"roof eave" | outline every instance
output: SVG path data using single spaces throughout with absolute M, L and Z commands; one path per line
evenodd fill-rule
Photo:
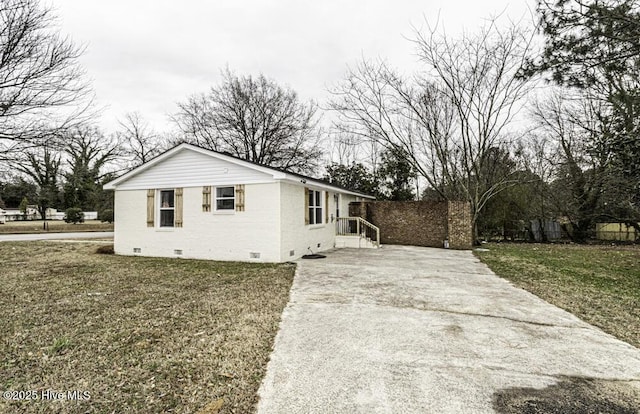
M 344 194 L 347 194 L 359 197 L 375 200 L 375 197 L 367 194 L 360 193 L 342 188 L 317 180 L 305 178 L 301 178 L 297 176 L 290 174 L 286 174 L 283 180 L 296 184 L 301 185 L 307 185 L 321 188 L 327 190 Z
M 151 160 L 139 166 L 134 168 L 121 176 L 103 185 L 103 189 L 108 190 L 116 190 L 118 185 L 119 184 L 148 169 L 165 159 L 168 158 L 178 151 L 188 146 L 188 144 L 181 144 L 157 156 Z
M 311 178 L 289 173 L 253 163 L 235 157 L 212 151 L 186 143 L 182 143 L 171 149 L 159 155 L 153 159 L 133 169 L 119 177 L 107 183 L 102 187 L 106 190 L 117 190 L 118 185 L 139 174 L 168 158 L 172 156 L 177 152 L 183 149 L 188 149 L 215 158 L 221 159 L 234 164 L 243 166 L 270 175 L 276 180 L 283 180 L 294 183 L 301 184 L 309 183 L 311 185 L 336 192 L 352 195 L 359 197 L 375 200 L 375 197 L 335 186 L 325 182 Z

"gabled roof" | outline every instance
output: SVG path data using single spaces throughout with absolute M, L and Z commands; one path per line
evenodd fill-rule
M 104 185 L 104 189 L 109 190 L 117 190 L 119 185 L 136 176 L 180 152 L 186 150 L 193 151 L 217 159 L 228 162 L 259 172 L 269 175 L 275 180 L 285 181 L 297 184 L 303 184 L 320 188 L 326 190 L 354 195 L 375 200 L 373 196 L 341 187 L 324 180 L 318 179 L 300 174 L 286 171 L 239 158 L 226 153 L 222 153 L 186 143 L 182 143 L 168 150 L 149 161 L 133 169 Z

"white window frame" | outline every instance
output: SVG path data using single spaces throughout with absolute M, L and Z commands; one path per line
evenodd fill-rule
M 176 202 L 175 193 L 175 188 L 167 188 L 165 189 L 159 189 L 157 195 L 157 201 L 158 199 L 157 206 L 158 216 L 157 227 L 160 229 L 175 229 L 175 200 Z M 162 207 L 162 193 L 168 191 L 173 192 L 173 207 Z M 162 211 L 173 211 L 173 222 L 171 226 L 162 226 Z
M 324 191 L 309 189 L 309 194 L 307 194 L 307 198 L 312 193 L 311 199 L 308 204 L 309 225 L 320 225 L 324 224 Z M 320 221 L 316 221 L 317 215 L 319 213 Z M 318 205 L 315 205 L 317 201 Z
M 230 214 L 235 213 L 236 207 L 236 189 L 235 185 L 222 185 L 213 187 L 212 193 L 212 197 L 213 207 L 212 211 L 222 214 Z M 233 188 L 233 197 L 218 197 L 218 188 Z M 218 200 L 233 200 L 233 207 L 230 209 L 218 209 Z

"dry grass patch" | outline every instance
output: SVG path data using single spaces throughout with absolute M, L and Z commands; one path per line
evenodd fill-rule
M 113 223 L 103 223 L 98 220 L 88 220 L 83 223 L 73 224 L 58 220 L 47 220 L 48 231 L 43 230 L 43 220 L 35 221 L 10 221 L 0 225 L 0 234 L 24 234 L 48 232 L 55 233 L 98 231 L 113 231 L 114 227 Z
M 257 400 L 257 390 L 264 373 L 282 310 L 287 301 L 295 267 L 285 264 L 257 264 L 116 256 L 95 253 L 96 244 L 40 242 L 0 243 L 0 256 L 4 261 L 0 278 L 0 390 L 20 390 L 89 391 L 91 399 L 82 402 L 60 401 L 12 402 L 0 401 L 0 412 L 50 413 L 123 412 L 156 413 L 163 412 L 192 413 L 221 398 L 224 402 L 221 413 L 251 413 Z
M 547 301 L 568 311 L 609 333 L 635 346 L 640 348 L 640 246 L 545 245 L 541 244 L 489 244 L 487 252 L 476 252 L 477 256 L 491 268 L 496 274 L 533 293 Z

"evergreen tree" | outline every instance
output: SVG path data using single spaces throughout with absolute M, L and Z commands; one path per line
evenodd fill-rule
M 385 195 L 389 200 L 400 201 L 415 200 L 415 193 L 413 187 L 416 175 L 412 166 L 408 159 L 407 153 L 398 148 L 394 148 L 384 151 L 381 155 L 381 165 L 379 169 L 378 174 L 382 181 L 385 188 Z
M 618 213 L 617 219 L 624 221 L 640 230 L 638 223 L 640 219 L 640 11 L 637 0 L 539 0 L 538 9 L 541 30 L 546 39 L 542 55 L 536 60 L 529 60 L 521 75 L 528 77 L 540 73 L 549 75 L 549 80 L 560 85 L 584 90 L 586 94 L 600 100 L 602 104 L 597 115 L 600 121 L 602 134 L 597 140 L 604 143 L 612 157 L 607 172 L 623 188 L 620 194 L 632 194 L 612 201 L 617 207 L 609 209 Z
M 381 198 L 383 195 L 380 189 L 380 183 L 375 174 L 362 164 L 355 162 L 349 165 L 345 165 L 334 163 L 326 167 L 327 172 L 323 178 L 333 184 L 350 190 L 359 192 Z

